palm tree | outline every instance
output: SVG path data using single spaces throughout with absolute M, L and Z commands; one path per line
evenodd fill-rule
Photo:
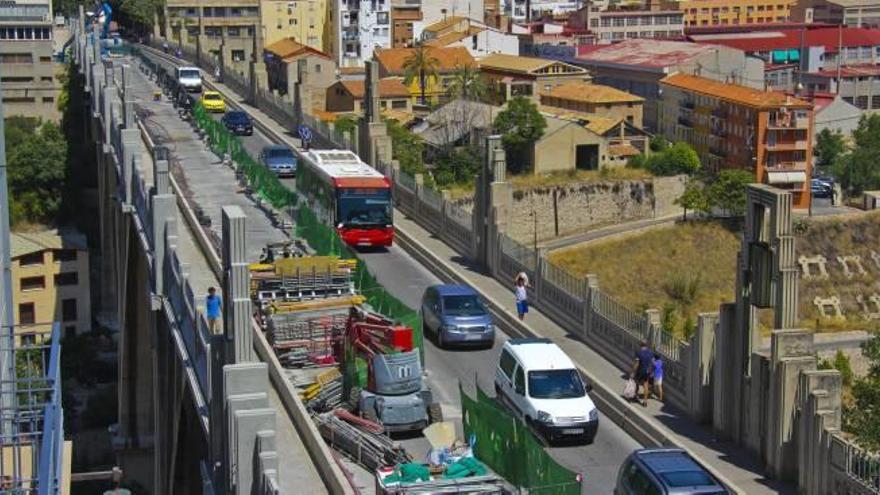
M 404 61 L 403 68 L 405 72 L 404 82 L 407 86 L 411 85 L 414 80 L 418 79 L 421 96 L 421 103 L 426 104 L 426 89 L 428 77 L 437 77 L 437 70 L 440 63 L 438 59 L 432 56 L 426 46 L 419 44 L 414 49 L 413 53 Z
M 461 98 L 466 100 L 477 101 L 482 100 L 486 93 L 487 89 L 485 81 L 480 74 L 477 69 L 470 65 L 458 66 L 450 84 L 449 93 L 453 98 Z

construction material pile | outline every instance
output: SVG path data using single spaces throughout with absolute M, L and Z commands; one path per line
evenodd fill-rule
M 317 375 L 314 383 L 308 386 L 300 395 L 309 410 L 317 413 L 329 411 L 335 409 L 342 404 L 342 397 L 343 379 L 342 375 L 338 369 L 334 367 Z
M 381 425 L 356 416 L 342 409 L 313 416 L 315 421 L 322 436 L 330 446 L 347 454 L 355 462 L 371 470 L 375 470 L 384 466 L 392 466 L 402 463 L 409 463 L 412 459 L 398 444 L 382 433 L 383 429 Z
M 311 257 L 295 257 L 276 259 L 269 263 L 257 263 L 251 265 L 251 290 L 254 301 L 260 307 L 265 309 L 270 303 L 295 302 L 355 295 L 353 275 L 357 260 L 346 260 L 333 256 L 313 256 Z

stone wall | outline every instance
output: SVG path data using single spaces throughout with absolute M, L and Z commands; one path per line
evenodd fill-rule
M 680 212 L 680 208 L 673 203 L 681 194 L 684 188 L 685 176 L 660 177 L 642 181 L 615 181 L 578 183 L 562 186 L 548 186 L 529 189 L 518 189 L 513 191 L 512 216 L 507 234 L 516 241 L 531 242 L 535 234 L 535 220 L 531 212 L 537 213 L 537 236 L 539 241 L 557 238 L 557 217 L 558 221 L 558 235 L 563 236 L 581 232 L 587 229 L 620 222 L 667 216 Z M 473 196 L 456 201 L 458 205 L 470 211 L 473 207 Z

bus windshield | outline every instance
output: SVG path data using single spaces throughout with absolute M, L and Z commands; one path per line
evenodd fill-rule
M 365 227 L 382 228 L 391 225 L 392 209 L 390 189 L 365 188 L 357 189 L 339 189 L 337 204 L 337 223 L 344 227 Z

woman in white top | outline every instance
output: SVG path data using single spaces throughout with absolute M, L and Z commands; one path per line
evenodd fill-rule
M 521 321 L 523 319 L 528 310 L 526 283 L 524 277 L 518 277 L 516 281 L 515 294 L 517 312 Z

